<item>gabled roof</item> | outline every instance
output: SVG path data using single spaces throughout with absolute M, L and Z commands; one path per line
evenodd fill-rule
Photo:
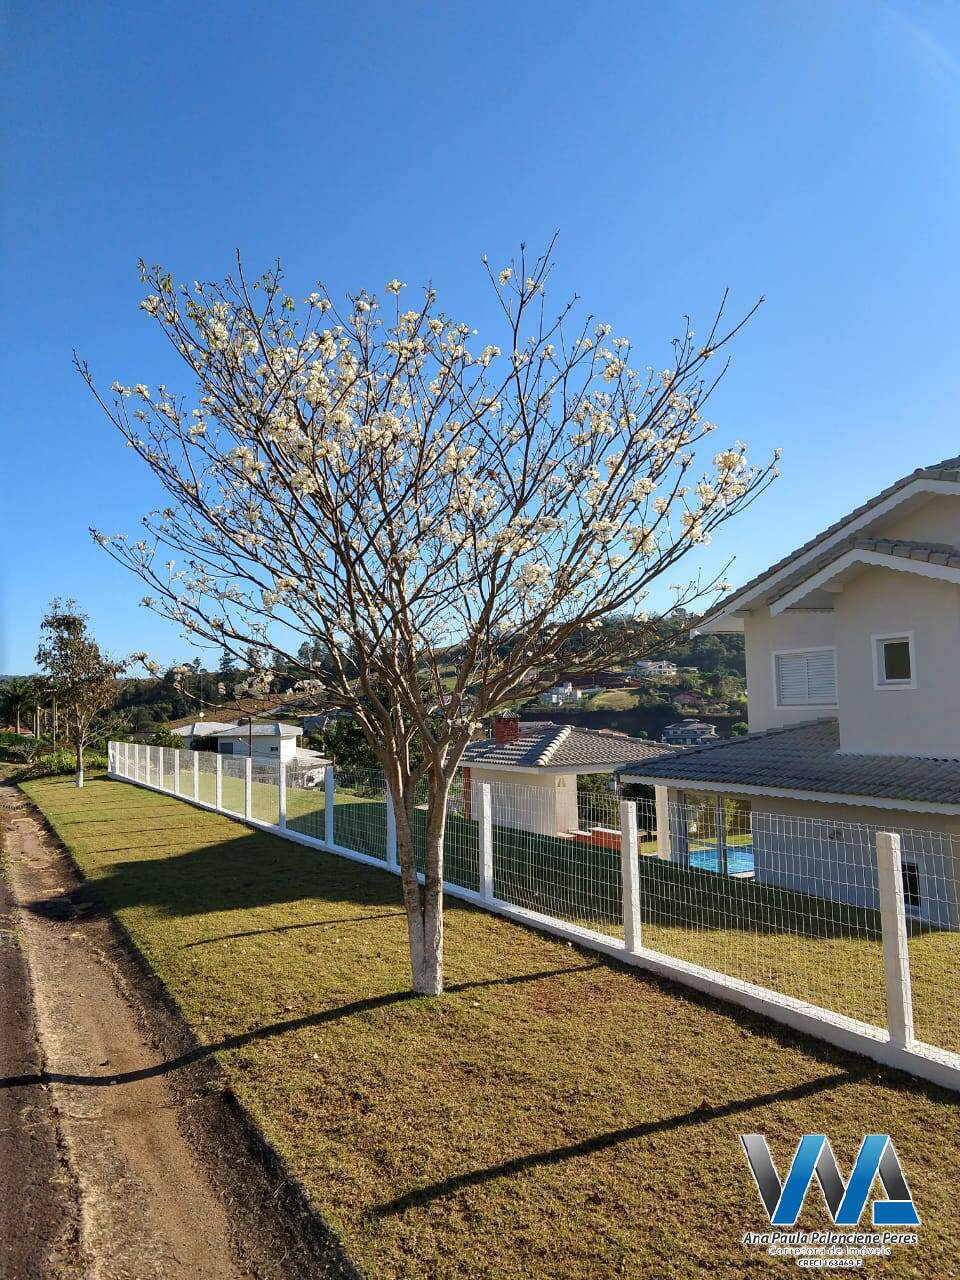
M 852 537 L 837 543 L 821 556 L 815 558 L 793 574 L 780 581 L 766 597 L 773 613 L 778 612 L 777 603 L 793 595 L 795 599 L 807 594 L 800 590 L 805 583 L 811 583 L 813 589 L 854 566 L 866 564 L 950 577 L 960 576 L 960 549 L 949 544 L 897 539 Z M 832 566 L 836 566 L 836 575 L 828 572 Z
M 216 736 L 226 738 L 241 738 L 250 736 L 259 737 L 277 737 L 288 738 L 300 736 L 303 731 L 297 726 L 278 722 L 264 723 L 244 724 L 225 726 Z
M 909 807 L 926 806 L 960 812 L 960 760 L 840 752 L 838 721 L 830 718 L 693 746 L 678 755 L 656 760 L 641 759 L 616 771 L 621 778 L 654 782 L 667 779 L 704 791 L 714 784 L 749 794 L 783 795 L 808 792 L 818 796 L 835 796 L 849 802 L 859 801 L 867 805 L 879 800 L 894 808 L 899 801 Z
M 610 732 L 558 725 L 546 727 L 534 733 L 525 732 L 509 742 L 500 743 L 492 739 L 471 743 L 463 757 L 463 765 L 522 769 L 579 770 L 583 771 L 611 769 L 625 762 L 657 757 L 671 750 L 663 745 Z
M 201 720 L 197 720 L 173 727 L 170 732 L 185 738 L 194 737 L 205 737 L 220 734 L 235 727 L 234 723 Z
M 834 547 L 839 546 L 835 536 L 849 525 L 859 522 L 873 510 L 918 482 L 937 482 L 960 483 L 960 456 L 944 460 L 931 466 L 918 468 L 900 479 L 826 528 L 793 551 L 757 575 L 724 599 L 721 604 L 704 617 L 700 625 L 705 628 L 732 612 L 767 579 L 781 574 L 793 561 L 807 556 L 826 540 L 834 539 Z M 862 541 L 889 541 L 866 539 Z M 776 584 L 779 593 L 781 583 Z

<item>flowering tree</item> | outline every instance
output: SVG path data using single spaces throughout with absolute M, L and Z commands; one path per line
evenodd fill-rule
M 77 366 L 128 444 L 157 474 L 170 504 L 144 518 L 148 536 L 135 540 L 93 531 L 97 540 L 150 585 L 144 602 L 195 636 L 241 656 L 251 643 L 263 657 L 253 684 L 268 688 L 273 663 L 300 664 L 304 688 L 354 715 L 381 764 L 393 803 L 416 992 L 441 991 L 443 838 L 448 789 L 466 746 L 489 714 L 550 685 L 555 669 L 595 670 L 615 656 L 636 658 L 663 644 L 645 598 L 650 585 L 745 506 L 773 474 L 773 466 L 751 467 L 741 443 L 715 451 L 705 466 L 695 464 L 696 446 L 715 429 L 701 414 L 712 385 L 705 368 L 740 326 L 722 329 L 722 309 L 704 341 L 685 330 L 662 373 L 633 367 L 630 343 L 566 305 L 552 317 L 545 304 L 552 250 L 486 274 L 498 302 L 502 337 L 487 345 L 440 308 L 432 288 L 405 309 L 401 280 L 387 283 L 384 303 L 364 290 L 339 311 L 322 284 L 298 307 L 277 269 L 250 283 L 242 270 L 221 284 L 180 287 L 161 269 L 140 267 L 150 295 L 141 303 L 185 362 L 197 386 L 193 402 L 162 386 L 112 384 L 113 397 L 97 390 L 87 365 Z M 426 792 L 424 884 L 418 882 L 414 854 L 414 804 Z M 683 589 L 676 603 L 687 607 L 722 583 Z
M 74 601 L 54 599 L 41 625 L 41 642 L 36 655 L 38 665 L 47 677 L 47 684 L 56 699 L 65 722 L 66 734 L 76 754 L 76 787 L 84 786 L 83 753 L 104 713 L 114 700 L 117 688 L 117 677 L 125 668 L 126 663 L 112 661 L 102 655 L 96 642 L 87 631 L 86 616 L 80 612 Z

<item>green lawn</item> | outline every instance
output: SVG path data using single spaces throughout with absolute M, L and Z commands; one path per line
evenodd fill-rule
M 886 1025 L 879 913 L 799 893 L 644 857 L 640 862 L 643 941 L 649 948 L 879 1026 Z M 615 936 L 623 937 L 620 853 L 505 827 L 494 827 L 494 893 L 505 901 Z M 960 1053 L 960 933 L 914 927 L 910 948 L 916 1035 L 922 1040 Z M 335 843 L 386 860 L 386 806 L 381 796 L 338 786 L 335 796 Z M 475 891 L 480 888 L 476 822 L 450 816 L 445 843 L 445 880 Z M 324 839 L 324 790 L 288 790 L 288 825 L 294 830 Z M 253 783 L 253 817 L 277 822 L 276 787 Z M 223 774 L 223 805 L 242 815 L 243 779 Z M 213 803 L 213 773 L 201 774 L 201 798 Z M 749 833 L 728 837 L 730 846 L 750 842 Z M 643 842 L 641 852 L 655 852 L 655 841 Z
M 743 1252 L 739 1235 L 768 1225 L 737 1141 L 740 1132 L 764 1132 L 781 1167 L 804 1132 L 827 1132 L 846 1170 L 865 1131 L 891 1132 L 924 1222 L 919 1248 L 873 1267 L 878 1275 L 957 1276 L 960 1116 L 955 1099 L 747 1016 L 649 980 L 451 900 L 447 916 L 447 993 L 435 1001 L 407 996 L 406 933 L 396 877 L 290 843 L 143 789 L 95 778 L 80 792 L 66 779 L 34 780 L 26 785 L 92 881 L 92 891 L 116 912 L 226 1071 L 233 1085 L 368 1275 L 379 1278 L 590 1280 L 781 1274 L 790 1264 Z M 830 1225 L 814 1193 L 800 1223 L 812 1230 Z

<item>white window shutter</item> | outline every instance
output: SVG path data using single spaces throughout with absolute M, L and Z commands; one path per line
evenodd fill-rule
M 806 702 L 806 671 L 805 654 L 783 654 L 776 657 L 778 702 L 782 705 L 801 705 Z
M 782 706 L 836 705 L 836 695 L 835 654 L 832 648 L 799 653 L 776 654 L 776 690 L 778 703 Z
M 807 702 L 814 704 L 836 704 L 836 689 L 835 656 L 833 650 L 826 649 L 808 653 L 806 657 L 807 661 Z

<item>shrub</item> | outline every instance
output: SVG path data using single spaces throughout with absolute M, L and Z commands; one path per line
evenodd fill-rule
M 29 775 L 36 776 L 73 775 L 76 771 L 76 757 L 72 750 L 60 749 L 56 751 L 48 751 L 35 757 L 29 765 Z M 106 755 L 96 751 L 86 751 L 84 755 L 84 768 L 106 769 L 108 761 Z

